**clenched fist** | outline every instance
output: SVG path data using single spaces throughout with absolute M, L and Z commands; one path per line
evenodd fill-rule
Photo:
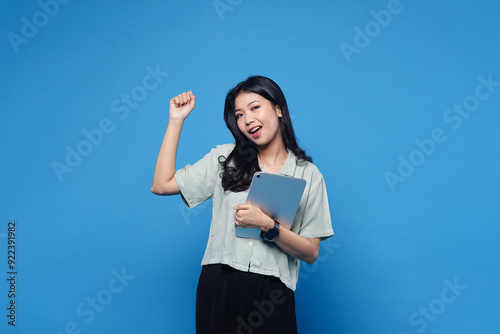
M 195 105 L 196 98 L 192 92 L 193 91 L 184 92 L 174 97 L 170 100 L 169 116 L 171 120 L 179 120 L 183 121 L 190 113 L 194 109 Z

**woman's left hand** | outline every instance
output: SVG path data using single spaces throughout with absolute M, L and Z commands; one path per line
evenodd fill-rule
M 241 204 L 234 207 L 233 209 L 236 210 L 235 219 L 235 224 L 244 228 L 258 228 L 265 232 L 274 226 L 274 220 L 263 212 L 260 208 L 257 207 L 252 204 L 246 203 L 248 204 Z

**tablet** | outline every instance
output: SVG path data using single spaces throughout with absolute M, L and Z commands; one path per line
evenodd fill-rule
M 263 212 L 283 225 L 288 229 L 291 227 L 306 185 L 306 180 L 277 174 L 273 174 L 261 172 L 256 172 L 253 177 L 246 203 L 251 203 L 260 208 Z M 243 228 L 237 225 L 236 232 L 236 237 L 259 239 L 261 230 L 256 228 Z

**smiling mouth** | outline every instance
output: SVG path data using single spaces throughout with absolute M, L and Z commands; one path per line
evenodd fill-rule
M 261 126 L 257 126 L 249 130 L 250 135 L 254 138 L 258 138 L 260 136 L 262 128 Z

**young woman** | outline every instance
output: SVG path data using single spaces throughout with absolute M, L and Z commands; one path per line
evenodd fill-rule
M 158 157 L 154 174 L 152 193 L 163 195 L 180 194 L 188 207 L 192 208 L 211 197 L 213 204 L 213 213 L 208 242 L 202 262 L 202 270 L 197 288 L 196 317 L 197 333 L 297 333 L 296 325 L 294 292 L 298 278 L 300 260 L 312 264 L 317 258 L 321 240 L 333 235 L 326 189 L 322 175 L 313 162 L 297 144 L 285 98 L 279 86 L 267 77 L 253 76 L 240 83 L 227 94 L 225 102 L 224 119 L 235 140 L 234 144 L 219 145 L 196 163 L 175 171 L 177 145 L 183 123 L 195 106 L 196 97 L 191 91 L 180 94 L 170 100 L 169 122 Z M 305 179 L 307 184 L 291 229 L 286 229 L 252 204 L 244 204 L 253 175 L 257 171 L 281 174 Z M 263 240 L 238 238 L 235 233 L 237 226 L 260 229 Z

